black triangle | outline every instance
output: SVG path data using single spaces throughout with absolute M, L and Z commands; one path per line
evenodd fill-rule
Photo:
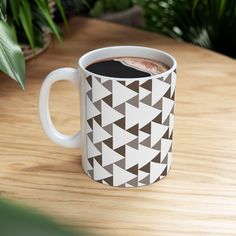
M 88 133 L 87 135 L 93 144 L 93 132 Z
M 93 129 L 93 118 L 91 118 L 87 120 L 87 122 L 91 129 Z
M 93 103 L 96 108 L 101 112 L 101 100 L 99 100 Z
M 100 114 L 95 117 L 94 118 L 94 119 L 97 123 L 98 124 L 101 126 L 101 114 Z
M 102 142 L 101 142 L 94 144 L 97 149 L 101 152 L 102 152 Z
M 167 164 L 168 162 L 168 152 L 167 154 L 164 159 L 163 159 L 161 163 L 163 164 Z
M 169 134 L 169 127 L 165 133 L 162 138 L 167 139 L 169 138 L 168 132 Z
M 173 130 L 171 134 L 169 137 L 169 139 L 171 139 L 172 141 L 173 137 Z
M 144 140 L 141 142 L 139 143 L 142 145 L 150 148 L 151 146 L 151 140 L 150 136 L 148 137 Z
M 102 85 L 111 92 L 112 90 L 112 80 L 107 80 L 109 81 L 104 82 Z
M 174 102 L 175 98 L 175 90 L 171 97 L 171 101 L 172 99 Z
M 148 80 L 142 84 L 140 86 L 150 91 L 152 91 L 152 80 L 148 79 L 150 80 Z
M 138 167 L 138 164 L 137 164 L 132 167 L 126 170 L 133 174 L 138 175 L 138 169 L 139 171 Z
M 102 155 L 97 155 L 99 156 L 95 156 L 94 158 L 102 167 Z
M 108 185 L 113 186 L 113 176 L 109 177 L 102 180 L 105 181 Z
M 151 122 L 149 123 L 145 126 L 140 129 L 142 131 L 146 133 L 151 134 Z
M 109 124 L 109 125 L 103 127 L 104 130 L 111 135 L 113 135 L 113 124 Z
M 170 99 L 171 95 L 171 88 L 169 88 L 165 94 L 164 97 L 165 97 Z
M 158 109 L 161 110 L 162 110 L 162 99 L 160 99 L 156 104 L 155 103 L 153 107 Z
M 111 108 L 112 106 L 112 94 L 109 95 L 102 99 L 103 101 L 107 103 Z
M 125 80 L 118 80 L 119 83 L 125 86 Z
M 152 148 L 157 150 L 161 150 L 161 140 L 155 144 Z
M 102 167 L 109 172 L 109 173 L 113 175 L 113 164 L 112 164 Z
M 167 82 L 165 83 L 171 84 L 171 76 L 173 75 L 169 74 L 165 80 L 164 82 Z
M 162 124 L 162 111 L 160 114 L 155 117 L 152 121 L 159 124 Z
M 128 102 L 128 103 L 138 108 L 139 108 L 139 96 L 137 95 L 126 102 Z
M 152 106 L 152 95 L 150 94 L 148 95 L 141 100 L 139 101 L 150 106 Z
M 167 174 L 167 165 L 163 171 L 160 176 L 166 176 Z
M 145 172 L 150 173 L 150 162 L 148 163 L 144 166 L 141 168 L 140 169 L 140 170 Z
M 93 168 L 94 166 L 93 156 L 92 158 L 88 158 L 88 161 Z
M 103 143 L 105 144 L 112 149 L 113 149 L 113 141 L 112 136 L 111 138 L 104 140 Z
M 94 174 L 93 169 L 92 170 L 88 170 L 88 175 L 93 179 L 94 178 Z
M 88 83 L 90 86 L 91 88 L 92 86 L 92 76 L 88 76 L 86 79 Z
M 128 88 L 138 93 L 139 93 L 139 81 L 137 80 L 133 82 L 126 86 L 128 87 Z
M 125 159 L 126 158 L 122 159 L 119 161 L 114 163 L 114 164 L 123 169 L 125 169 Z
M 92 90 L 91 90 L 87 92 L 87 99 L 89 99 L 92 103 Z
M 160 152 L 159 154 L 155 156 L 155 158 L 150 161 L 157 163 L 160 163 Z
M 138 150 L 139 146 L 139 142 L 137 137 L 136 139 L 126 144 L 129 146 Z
M 125 130 L 125 117 L 122 118 L 114 123 L 115 124 L 121 128 Z
M 139 132 L 139 125 L 137 124 L 135 125 L 130 128 L 125 131 L 127 131 L 134 135 L 138 136 Z
M 125 145 L 122 146 L 114 150 L 115 151 L 121 155 L 125 157 L 126 156 L 126 152 Z
M 141 183 L 146 185 L 150 184 L 150 175 L 147 176 L 143 179 L 139 181 Z

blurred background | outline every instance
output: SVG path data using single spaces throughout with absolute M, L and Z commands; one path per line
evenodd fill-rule
M 183 40 L 224 54 L 234 58 L 236 57 L 236 0 L 165 0 L 167 1 L 159 0 L 62 0 L 63 5 L 67 15 L 69 16 L 76 14 L 93 17 L 141 28 L 145 30 L 160 33 L 179 40 Z

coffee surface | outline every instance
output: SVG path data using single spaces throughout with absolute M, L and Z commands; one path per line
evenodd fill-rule
M 112 77 L 123 78 L 135 78 L 146 77 L 159 74 L 164 72 L 168 70 L 169 68 L 168 66 L 161 62 L 149 59 L 137 57 L 118 57 L 116 58 L 110 58 L 103 60 L 97 61 L 93 63 L 86 67 L 87 70 L 91 72 L 99 75 Z

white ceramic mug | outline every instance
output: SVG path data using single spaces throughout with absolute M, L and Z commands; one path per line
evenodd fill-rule
M 42 126 L 45 132 L 51 140 L 60 145 L 71 148 L 82 148 L 82 164 L 84 172 L 95 181 L 112 186 L 127 187 L 135 187 L 148 185 L 157 181 L 166 176 L 170 169 L 172 157 L 172 140 L 174 120 L 174 102 L 176 83 L 176 61 L 171 55 L 159 50 L 145 47 L 131 46 L 117 46 L 104 48 L 88 52 L 79 59 L 79 68 L 64 68 L 58 69 L 50 73 L 43 82 L 40 94 L 39 105 L 39 109 Z M 50 90 L 53 83 L 61 80 L 69 80 L 77 87 L 80 93 L 81 130 L 73 136 L 68 136 L 63 134 L 56 130 L 52 123 L 50 116 L 48 103 Z M 140 78 L 120 78 L 103 76 L 89 72 L 86 67 L 96 61 L 109 58 L 120 57 L 141 57 L 150 59 L 160 61 L 169 66 L 169 70 L 161 74 Z

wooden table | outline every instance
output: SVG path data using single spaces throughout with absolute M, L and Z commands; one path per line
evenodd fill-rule
M 71 31 L 65 35 L 63 48 L 56 40 L 48 50 L 36 59 L 27 62 L 27 88 L 26 92 L 21 91 L 14 81 L 9 79 L 0 79 L 0 196 L 11 198 L 32 206 L 51 216 L 67 225 L 76 227 L 81 226 L 88 227 L 90 231 L 105 235 L 236 235 L 236 75 L 236 61 L 227 57 L 186 43 L 180 43 L 162 36 L 122 26 L 89 19 L 81 19 L 75 18 L 70 21 Z M 77 59 L 86 52 L 93 49 L 110 45 L 142 45 L 158 48 L 168 52 L 175 56 L 178 62 L 178 71 L 177 94 L 173 155 L 174 154 L 172 170 L 167 178 L 153 185 L 142 188 L 126 189 L 114 188 L 99 184 L 88 178 L 81 169 L 80 160 L 80 150 L 63 148 L 54 144 L 46 137 L 41 128 L 38 116 L 38 98 L 40 86 L 45 76 L 51 71 L 57 68 L 68 66 L 76 67 Z M 60 131 L 71 134 L 79 129 L 79 109 L 78 94 L 71 84 L 66 82 L 60 82 L 54 86 L 51 98 L 51 108 L 53 120 Z

